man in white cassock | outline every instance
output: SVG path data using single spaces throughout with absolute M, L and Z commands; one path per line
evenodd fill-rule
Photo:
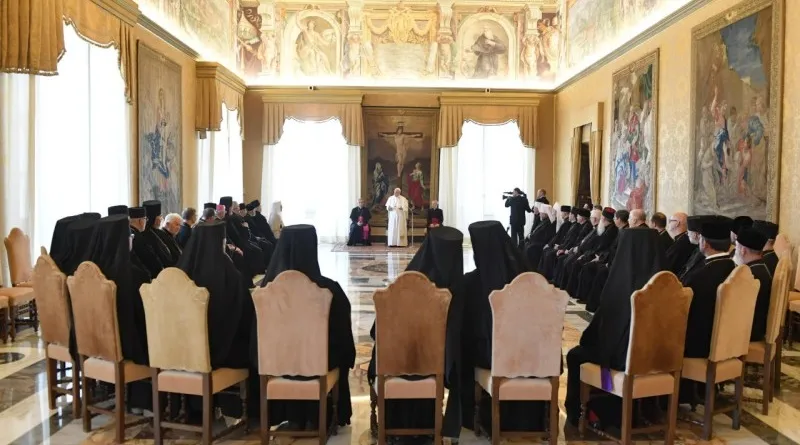
M 387 200 L 386 205 L 388 213 L 388 220 L 387 243 L 389 247 L 404 247 L 408 245 L 407 236 L 407 229 L 408 201 L 405 197 L 401 196 L 401 190 L 396 188 L 393 195 Z

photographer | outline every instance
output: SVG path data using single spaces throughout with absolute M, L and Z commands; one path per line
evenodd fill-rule
M 514 243 L 521 248 L 524 236 L 524 227 L 526 220 L 526 213 L 532 212 L 526 194 L 522 192 L 519 188 L 515 188 L 511 193 L 504 193 L 503 198 L 505 201 L 505 207 L 510 208 L 510 216 L 511 238 Z

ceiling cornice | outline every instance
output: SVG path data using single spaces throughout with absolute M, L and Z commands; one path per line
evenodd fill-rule
M 143 14 L 140 14 L 138 18 L 138 23 L 145 29 L 149 31 L 169 44 L 182 52 L 191 58 L 196 60 L 200 58 L 199 53 L 169 32 L 164 28 Z
M 246 86 L 243 80 L 237 75 L 217 62 L 199 61 L 195 64 L 196 70 L 196 78 L 200 79 L 205 78 L 209 78 L 217 80 L 236 91 L 237 93 L 244 94 L 246 90 Z
M 135 26 L 138 21 L 141 14 L 137 3 L 132 0 L 93 0 L 94 3 L 114 16 L 119 18 L 123 22 L 131 26 Z
M 442 106 L 449 105 L 468 105 L 491 106 L 538 106 L 540 98 L 544 95 L 539 93 L 521 92 L 516 92 L 512 93 L 506 92 L 486 92 L 482 93 L 474 92 L 454 92 L 444 91 L 440 97 L 440 103 Z

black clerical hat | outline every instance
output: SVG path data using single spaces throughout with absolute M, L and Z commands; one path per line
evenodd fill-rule
M 606 219 L 610 221 L 612 221 L 616 212 L 616 210 L 610 207 L 607 207 L 602 210 L 602 216 Z
M 570 212 L 571 210 L 571 206 L 567 205 L 563 205 L 560 207 L 560 211 L 563 212 Z
M 154 218 L 161 214 L 161 207 L 162 205 L 160 201 L 156 200 L 147 200 L 142 203 L 142 206 L 145 210 L 146 215 L 150 218 Z
M 251 205 L 253 209 L 254 209 L 260 206 L 261 205 L 259 200 L 257 199 L 250 202 L 249 205 Z
M 778 224 L 763 220 L 755 220 L 753 224 L 752 228 L 757 230 L 763 234 L 768 240 L 775 240 L 779 232 L 779 228 Z
M 758 251 L 762 251 L 768 240 L 764 234 L 754 228 L 748 227 L 744 227 L 738 232 L 736 242 L 750 249 Z
M 571 211 L 572 214 L 577 215 L 579 214 L 578 211 L 581 208 L 578 206 L 572 206 Z
M 702 227 L 703 222 L 711 218 L 707 215 L 696 215 L 687 217 L 687 230 L 694 232 L 700 232 Z
M 585 218 L 589 218 L 591 214 L 590 210 L 583 208 L 578 208 L 577 211 L 577 215 Z
M 124 205 L 116 205 L 114 206 L 108 207 L 108 216 L 117 215 L 128 215 L 128 206 Z
M 712 240 L 729 240 L 732 225 L 731 222 L 723 219 L 713 218 L 703 222 L 701 228 L 700 233 L 704 238 Z
M 204 205 L 204 209 L 216 209 L 217 204 L 212 202 L 208 203 L 205 203 Z
M 731 231 L 738 234 L 740 230 L 744 228 L 748 228 L 752 227 L 754 222 L 752 218 L 748 216 L 737 216 L 733 221 L 732 228 L 731 226 Z
M 219 204 L 225 206 L 226 210 L 229 210 L 232 206 L 233 201 L 232 197 L 228 196 L 226 196 L 220 198 Z
M 246 210 L 248 211 L 252 211 L 256 208 L 252 203 L 248 203 L 245 207 Z
M 244 203 L 239 203 L 239 210 L 245 210 L 247 207 L 248 206 Z
M 140 218 L 144 218 L 146 217 L 146 213 L 144 208 L 142 207 L 132 207 L 128 209 L 128 214 L 130 218 L 135 219 Z

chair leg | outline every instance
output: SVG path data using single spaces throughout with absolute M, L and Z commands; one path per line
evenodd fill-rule
M 579 433 L 581 438 L 583 438 L 585 434 L 586 428 L 588 421 L 588 404 L 590 396 L 591 387 L 587 384 L 581 381 L 580 386 L 580 394 L 581 412 L 579 420 Z
M 32 326 L 35 333 L 38 333 L 39 330 L 38 311 L 37 305 L 35 300 L 32 300 L 29 306 L 29 318 Z
M 378 433 L 378 429 L 377 412 L 376 414 L 377 406 L 377 395 L 375 392 L 374 385 L 370 384 L 370 389 L 369 387 L 370 395 L 370 411 L 371 409 L 370 418 L 370 425 L 371 437 L 376 438 Z
M 92 402 L 93 388 L 89 386 L 89 380 L 83 371 L 81 374 L 81 389 L 83 393 L 82 415 L 83 423 L 83 431 L 87 433 L 91 431 L 91 415 L 88 409 Z M 85 357 L 81 356 L 79 359 L 82 364 L 81 369 L 85 370 Z
M 775 357 L 773 379 L 773 387 L 774 391 L 771 391 L 770 403 L 772 402 L 772 398 L 775 392 L 780 393 L 781 389 L 781 367 L 782 361 L 783 339 L 783 333 L 782 331 L 778 338 L 776 344 L 777 349 Z
M 319 396 L 319 411 L 318 431 L 319 445 L 325 445 L 327 441 L 327 426 L 328 422 L 327 417 L 327 399 L 328 395 L 327 380 L 327 376 L 321 376 L 319 379 L 319 387 L 320 391 Z
M 15 341 L 17 332 L 16 327 L 16 319 L 18 315 L 18 306 L 10 306 L 9 315 L 9 335 L 12 343 Z
M 72 394 L 72 401 L 73 415 L 76 420 L 82 417 L 81 400 L 80 390 L 81 390 L 80 382 L 80 378 L 79 374 L 82 374 L 78 371 L 77 362 L 73 360 L 72 365 L 72 386 L 71 390 Z
M 260 384 L 260 398 L 259 402 L 261 406 L 260 414 L 261 432 L 261 445 L 268 445 L 270 441 L 270 431 L 268 411 L 267 391 L 268 377 L 263 375 L 259 376 Z
M 126 412 L 125 397 L 125 377 L 124 368 L 122 363 L 115 363 L 115 406 L 116 430 L 116 437 L 117 443 L 121 444 L 124 443 L 125 437 L 125 416 Z
M 707 374 L 704 405 L 704 417 L 702 439 L 707 441 L 711 440 L 713 429 L 713 421 L 716 392 L 716 362 L 709 362 L 707 369 Z
M 559 433 L 559 410 L 558 401 L 559 377 L 551 377 L 551 382 L 552 394 L 551 394 L 549 418 L 549 445 L 557 445 Z
M 789 317 L 787 329 L 787 335 L 788 345 L 790 350 L 792 349 L 793 341 L 793 331 L 794 325 L 796 318 L 795 319 L 796 314 L 795 313 L 790 311 L 789 313 Z
M 46 375 L 48 388 L 48 401 L 50 410 L 54 410 L 56 407 L 56 402 L 57 394 L 54 389 L 57 385 L 58 379 L 56 373 L 57 361 L 51 358 L 46 357 Z M 47 347 L 45 344 L 45 348 Z
M 473 427 L 474 433 L 477 437 L 481 437 L 480 412 L 480 405 L 483 391 L 482 388 L 478 382 L 474 382 L 474 397 L 473 420 Z
M 735 398 L 734 402 L 735 406 L 732 412 L 732 427 L 735 431 L 740 429 L 741 415 L 743 395 L 744 381 L 744 370 L 740 376 L 735 380 Z
M 377 378 L 378 385 L 377 392 L 378 427 L 378 445 L 386 445 L 386 428 L 385 391 L 384 384 L 385 386 L 385 377 L 380 374 Z
M 495 376 L 492 380 L 491 409 L 491 424 L 492 422 L 491 439 L 492 445 L 499 445 L 501 440 L 500 415 L 500 407 L 499 390 L 502 379 Z
M 244 430 L 245 434 L 249 433 L 249 422 L 248 409 L 247 386 L 247 380 L 243 380 L 245 381 L 240 382 L 239 387 L 240 397 L 242 404 L 242 416 L 241 420 L 244 425 Z
M 433 445 L 442 445 L 442 434 L 443 412 L 444 384 L 444 379 L 442 374 L 436 376 L 436 393 L 434 417 L 434 440 Z
M 674 383 L 673 393 L 668 397 L 668 410 L 667 429 L 665 435 L 665 445 L 671 445 L 674 443 L 677 421 L 677 416 L 679 400 L 680 383 L 681 373 L 677 372 L 673 373 Z
M 163 440 L 161 423 L 162 411 L 160 395 L 158 385 L 158 376 L 159 370 L 156 368 L 151 368 L 152 395 L 153 411 L 153 423 L 154 445 L 163 445 Z
M 625 375 L 623 384 L 621 434 L 620 441 L 622 445 L 630 445 L 632 438 L 634 401 L 632 396 L 633 392 L 633 377 L 631 376 Z
M 771 379 L 773 371 L 772 365 L 772 361 L 770 358 L 772 354 L 772 345 L 766 344 L 763 366 L 762 402 L 762 415 L 768 415 L 769 409 L 769 405 L 771 398 L 771 391 L 772 383 Z
M 204 373 L 202 379 L 203 391 L 202 402 L 203 406 L 202 411 L 202 445 L 211 445 L 212 443 L 213 402 L 212 383 L 210 373 Z
M 0 340 L 4 344 L 6 344 L 8 340 L 8 316 L 9 310 L 7 307 L 0 309 Z

